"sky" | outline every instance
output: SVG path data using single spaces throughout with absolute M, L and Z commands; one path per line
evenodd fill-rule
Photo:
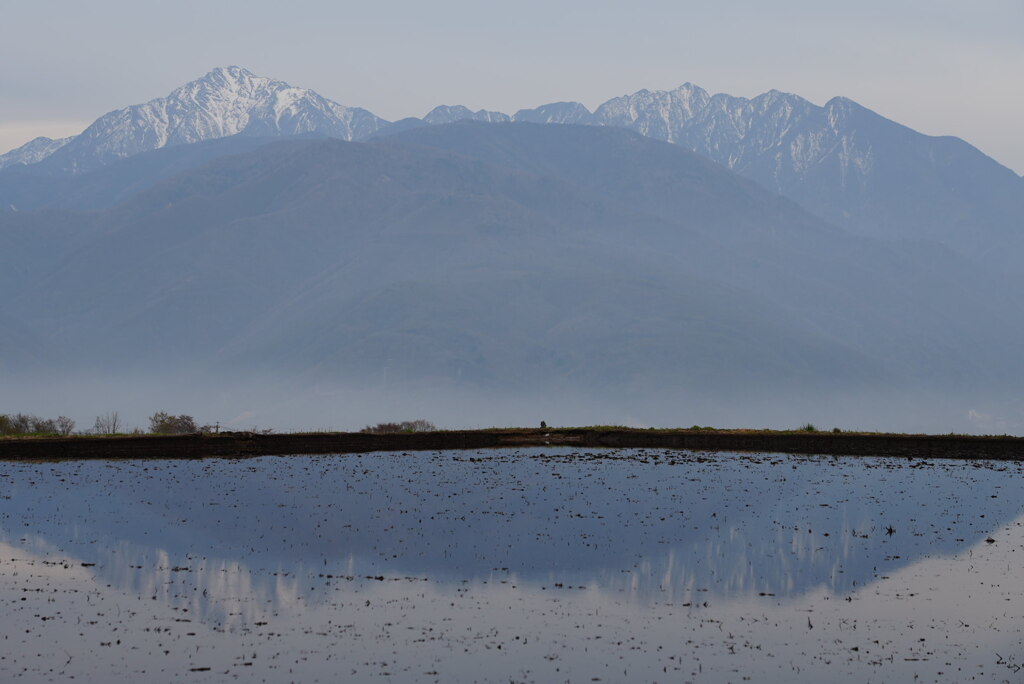
M 796 93 L 820 105 L 839 94 L 926 134 L 959 136 L 1017 172 L 1024 173 L 1024 136 L 1019 132 L 1024 103 L 1024 0 L 862 0 L 856 4 L 813 0 L 636 0 L 630 3 L 595 0 L 520 0 L 514 3 L 487 3 L 476 0 L 382 0 L 373 3 L 320 0 L 174 0 L 0 0 L 0 153 L 38 136 L 73 135 L 107 111 L 161 96 L 216 67 L 233 64 L 316 91 L 345 105 L 363 107 L 388 120 L 423 115 L 438 104 L 458 104 L 508 112 L 560 100 L 577 100 L 592 108 L 608 99 L 642 89 L 670 89 L 690 81 L 710 91 L 750 97 L 771 89 Z

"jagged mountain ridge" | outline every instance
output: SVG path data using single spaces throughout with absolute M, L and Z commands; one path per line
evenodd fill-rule
M 711 93 L 689 82 L 670 91 L 642 90 L 608 100 L 592 112 L 579 102 L 558 102 L 507 114 L 458 106 L 439 106 L 420 119 L 410 118 L 391 124 L 363 109 L 344 107 L 308 90 L 256 75 L 238 67 L 219 68 L 157 100 L 108 113 L 71 140 L 38 139 L 0 157 L 0 169 L 21 162 L 33 173 L 64 174 L 91 170 L 146 150 L 234 135 L 283 136 L 313 132 L 352 141 L 399 133 L 421 125 L 437 125 L 468 119 L 479 121 L 582 124 L 620 127 L 694 151 L 797 202 L 822 218 L 860 234 L 888 239 L 931 239 L 974 258 L 1014 271 L 1024 246 L 1019 216 L 1024 215 L 1024 179 L 958 138 L 925 136 L 840 96 L 820 107 L 797 95 L 772 90 L 751 99 Z
M 19 147 L 4 154 L 0 155 L 0 169 L 16 165 L 30 165 L 44 160 L 72 140 L 74 136 L 56 139 L 40 136 Z
M 432 126 L 464 120 L 499 122 L 562 123 L 619 126 L 659 140 L 680 144 L 742 174 L 753 171 L 766 151 L 784 148 L 784 154 L 774 154 L 777 176 L 787 164 L 800 177 L 838 147 L 843 185 L 855 184 L 873 170 L 875 152 L 855 135 L 844 135 L 844 125 L 856 113 L 875 114 L 846 98 L 837 97 L 820 107 L 797 95 L 773 90 L 749 99 L 721 93 L 712 95 L 689 81 L 672 91 L 642 90 L 605 101 L 592 112 L 579 102 L 557 102 L 518 111 L 513 115 L 485 110 L 473 111 L 462 105 L 438 105 L 421 119 Z M 0 167 L 37 163 L 63 149 L 96 148 L 104 163 L 146 150 L 246 133 L 290 135 L 317 132 L 347 140 L 363 140 L 389 123 L 364 109 L 345 107 L 309 90 L 255 74 L 239 66 L 220 67 L 160 98 L 107 113 L 79 135 L 57 140 L 41 137 L 0 156 Z M 140 131 L 134 138 L 125 131 L 130 124 Z
M 174 90 L 168 96 L 113 111 L 99 118 L 79 135 L 54 149 L 39 162 L 48 172 L 77 173 L 95 169 L 117 160 L 162 147 L 193 143 L 235 135 L 284 136 L 319 133 L 346 140 L 365 138 L 387 122 L 363 109 L 347 107 L 327 99 L 311 90 L 292 86 L 284 82 L 256 75 L 240 66 L 217 67 L 204 76 Z M 5 155 L 5 165 L 28 162 L 39 155 L 40 143 L 34 142 Z
M 650 137 L 671 142 L 706 156 L 780 194 L 789 197 L 824 219 L 873 237 L 938 240 L 972 256 L 984 256 L 997 243 L 1021 245 L 1019 216 L 1024 215 L 1024 179 L 958 138 L 926 136 L 890 120 L 846 98 L 836 97 L 820 107 L 794 94 L 771 91 L 751 99 L 714 94 L 688 83 L 672 91 L 642 91 L 610 100 L 598 107 L 589 123 L 625 127 Z
M 425 123 L 436 125 L 451 123 L 463 120 L 471 120 L 487 122 L 507 122 L 512 121 L 512 117 L 504 113 L 484 110 L 482 109 L 475 112 L 464 106 L 460 105 L 453 106 L 441 105 L 432 110 L 422 119 Z
M 937 241 L 973 258 L 1013 272 L 1024 250 L 1024 235 L 1019 217 L 1024 216 L 1024 179 L 959 138 L 927 136 L 884 117 L 847 98 L 835 97 L 820 107 L 799 96 L 774 90 L 749 99 L 720 93 L 713 95 L 690 82 L 670 91 L 643 90 L 609 100 L 591 112 L 579 102 L 560 102 L 515 112 L 512 121 L 621 127 L 692 150 L 798 203 L 819 217 L 863 235 L 886 239 L 925 239 Z M 465 108 L 448 108 L 466 118 L 480 119 Z
M 593 115 L 585 106 L 577 102 L 557 102 L 530 109 L 520 109 L 514 116 L 514 121 L 533 123 L 591 124 L 595 122 Z

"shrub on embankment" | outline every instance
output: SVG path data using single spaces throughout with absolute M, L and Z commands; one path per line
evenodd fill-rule
M 404 433 L 433 432 L 437 430 L 436 426 L 427 420 L 418 419 L 410 421 L 379 423 L 374 426 L 367 426 L 360 431 L 361 433 L 376 434 L 391 434 Z

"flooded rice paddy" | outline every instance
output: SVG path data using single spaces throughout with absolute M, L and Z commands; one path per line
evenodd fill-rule
M 1023 468 L 1017 463 L 717 454 L 645 450 L 546 449 L 271 457 L 235 460 L 0 462 L 0 682 L 143 681 L 733 682 L 1024 681 L 1024 541 Z

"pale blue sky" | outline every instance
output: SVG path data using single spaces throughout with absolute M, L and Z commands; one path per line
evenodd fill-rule
M 558 100 L 578 100 L 592 108 L 608 98 L 645 88 L 671 89 L 689 80 L 713 92 L 751 96 L 773 88 L 796 93 L 820 104 L 836 94 L 847 96 L 884 115 L 928 134 L 958 135 L 1018 172 L 1024 172 L 1024 0 L 863 0 L 857 3 L 799 0 L 642 1 L 626 2 L 530 0 L 502 4 L 463 0 L 352 2 L 256 0 L 94 0 L 0 0 L 0 152 L 38 135 L 71 135 L 108 110 L 160 96 L 216 66 L 234 64 L 314 90 L 344 104 L 364 107 L 387 119 L 421 116 L 438 103 L 511 111 Z

